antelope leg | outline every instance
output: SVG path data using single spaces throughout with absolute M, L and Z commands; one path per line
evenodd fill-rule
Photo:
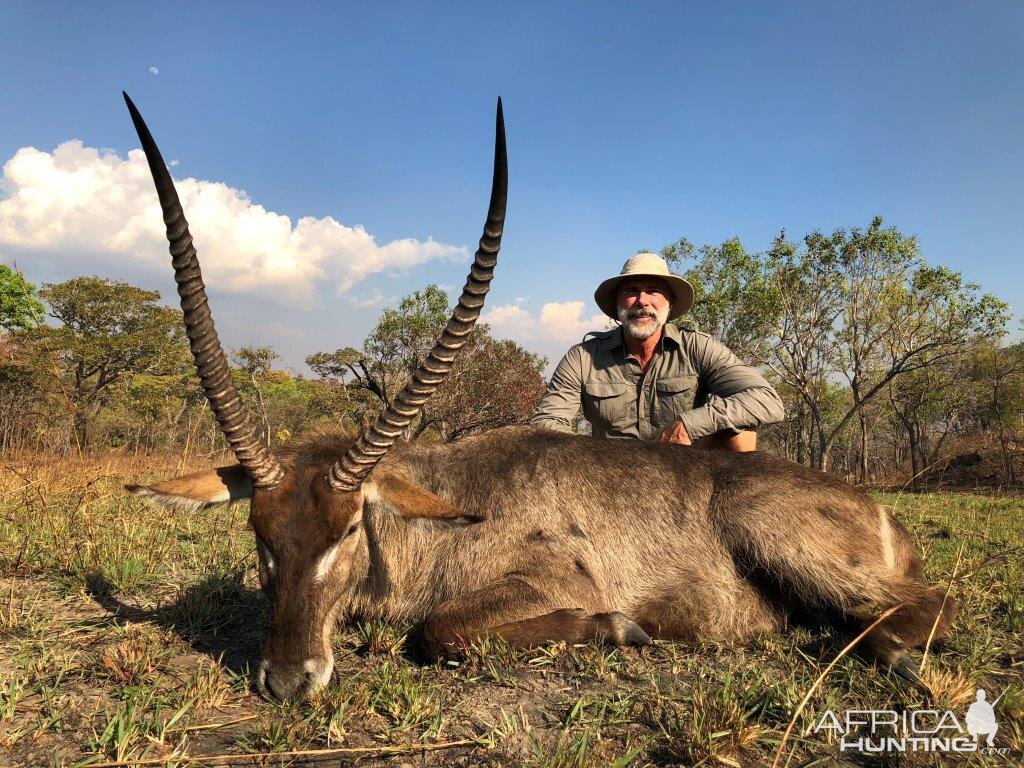
M 507 577 L 486 587 L 444 603 L 426 618 L 423 628 L 424 651 L 432 658 L 456 654 L 476 638 L 486 635 L 502 637 L 515 647 L 533 647 L 547 642 L 562 641 L 577 643 L 597 641 L 613 645 L 650 645 L 652 639 L 633 621 L 619 612 L 589 613 L 583 609 L 560 607 L 549 597 L 519 575 Z M 591 597 L 580 602 L 585 604 L 594 602 Z

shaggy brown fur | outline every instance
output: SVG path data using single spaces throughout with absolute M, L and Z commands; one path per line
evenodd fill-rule
M 653 637 L 686 640 L 701 636 L 740 641 L 748 635 L 781 630 L 794 613 L 819 616 L 855 631 L 895 604 L 905 606 L 868 638 L 867 651 L 888 665 L 904 660 L 906 647 L 924 643 L 939 613 L 943 594 L 919 581 L 920 559 L 907 531 L 864 493 L 833 477 L 765 454 L 707 451 L 678 445 L 599 440 L 516 426 L 445 445 L 409 444 L 394 448 L 355 494 L 332 492 L 323 480 L 329 467 L 345 450 L 351 438 L 323 433 L 297 443 L 282 457 L 286 478 L 276 489 L 254 491 L 251 519 L 264 559 L 270 558 L 266 588 L 275 609 L 265 665 L 269 691 L 284 698 L 319 682 L 330 662 L 329 631 L 336 614 L 398 620 L 423 620 L 423 642 L 430 655 L 450 654 L 482 633 L 498 634 L 521 646 L 556 640 L 645 644 Z M 181 478 L 145 491 L 157 499 L 184 492 Z M 947 634 L 954 606 L 942 606 L 937 639 Z M 209 478 L 194 485 L 209 493 Z

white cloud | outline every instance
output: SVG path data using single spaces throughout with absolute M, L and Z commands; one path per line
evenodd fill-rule
M 159 75 L 159 71 L 158 67 L 154 66 L 150 66 L 147 71 L 152 75 Z
M 484 313 L 481 319 L 492 327 L 499 335 L 523 338 L 532 335 L 536 328 L 536 320 L 527 311 L 516 305 L 499 305 Z
M 497 335 L 513 337 L 525 341 L 549 341 L 563 344 L 579 342 L 588 331 L 609 329 L 615 324 L 601 312 L 587 318 L 583 317 L 585 306 L 584 301 L 546 302 L 536 317 L 517 303 L 497 306 L 485 313 L 481 319 L 490 325 Z
M 382 307 L 388 304 L 396 303 L 396 297 L 386 297 L 378 290 L 370 294 L 359 296 L 349 296 L 348 301 L 351 305 L 362 308 L 371 308 Z
M 533 314 L 522 306 L 521 297 L 516 297 L 515 303 L 496 306 L 483 314 L 481 320 L 489 324 L 493 335 L 499 338 L 510 338 L 531 351 L 545 356 L 549 362 L 544 376 L 550 375 L 554 367 L 570 347 L 580 342 L 588 332 L 606 330 L 614 326 L 614 322 L 601 312 L 584 318 L 586 303 L 581 301 L 550 302 L 543 304 L 538 315 Z
M 245 192 L 219 182 L 188 178 L 175 181 L 209 283 L 224 291 L 268 293 L 286 301 L 310 303 L 319 283 L 333 284 L 341 294 L 369 275 L 390 270 L 404 271 L 430 260 L 467 260 L 469 251 L 463 246 L 406 238 L 379 245 L 362 226 L 346 226 L 333 218 L 303 217 L 293 224 L 290 217 L 270 211 L 250 200 Z M 90 252 L 166 270 L 169 257 L 160 210 L 143 152 L 133 149 L 125 160 L 115 153 L 96 150 L 76 140 L 65 142 L 50 153 L 30 147 L 21 148 L 4 165 L 0 185 L 0 246 L 40 251 L 70 260 Z

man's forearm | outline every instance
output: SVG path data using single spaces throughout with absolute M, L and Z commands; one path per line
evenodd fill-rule
M 536 426 L 569 433 L 573 432 L 573 423 L 580 412 L 582 392 L 582 369 L 578 347 L 570 350 L 560 362 L 553 373 L 545 393 L 527 422 L 532 426 Z
M 784 416 L 784 406 L 772 387 L 756 387 L 724 397 L 716 395 L 710 395 L 705 405 L 680 415 L 692 441 L 723 431 L 727 431 L 733 434 L 764 425 L 781 421 Z
M 780 421 L 784 418 L 784 405 L 771 384 L 755 369 L 742 363 L 729 349 L 705 334 L 696 334 L 687 338 L 694 343 L 693 351 L 702 385 L 708 394 L 706 403 L 701 407 L 680 415 L 692 439 L 699 439 L 723 430 L 735 433 Z
M 752 430 L 745 430 L 735 434 L 729 430 L 724 430 L 701 438 L 693 442 L 693 446 L 705 449 L 724 450 L 738 452 L 750 452 L 757 450 L 757 433 Z
M 573 433 L 573 427 L 571 423 L 564 419 L 552 417 L 548 417 L 539 413 L 534 413 L 530 418 L 528 422 L 530 426 L 540 427 L 556 431 L 569 433 Z
M 722 430 L 691 441 L 682 419 L 678 419 L 663 430 L 657 439 L 661 442 L 677 443 L 684 445 L 691 445 L 704 449 L 724 450 L 738 452 L 744 452 L 755 451 L 757 446 L 757 434 L 752 430 L 745 430 L 738 433 L 731 429 Z

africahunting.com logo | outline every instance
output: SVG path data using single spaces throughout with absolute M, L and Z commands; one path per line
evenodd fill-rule
M 994 709 L 1003 695 L 989 703 L 985 689 L 978 689 L 974 700 L 961 719 L 954 711 L 930 709 L 896 711 L 892 710 L 847 710 L 841 719 L 833 710 L 827 710 L 814 728 L 814 733 L 830 733 L 839 738 L 840 751 L 852 751 L 866 753 L 893 752 L 940 752 L 998 754 L 1007 754 L 1008 747 L 996 748 L 994 739 L 999 728 Z

